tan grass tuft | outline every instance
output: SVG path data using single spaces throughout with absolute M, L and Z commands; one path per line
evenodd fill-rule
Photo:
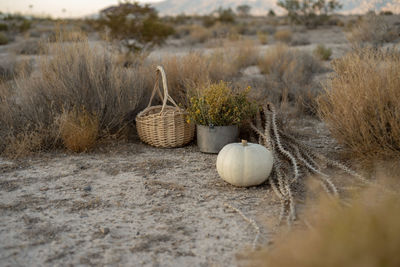
M 398 158 L 400 150 L 400 110 L 398 104 L 400 100 L 400 52 L 383 52 L 373 49 L 365 49 L 358 52 L 353 52 L 333 62 L 333 67 L 336 73 L 329 88 L 325 88 L 325 94 L 319 98 L 319 112 L 321 117 L 327 124 L 334 137 L 347 148 L 350 153 L 361 159 L 371 159 Z
M 58 121 L 59 125 L 60 136 L 63 143 L 66 148 L 71 151 L 76 152 L 84 152 L 88 151 L 94 147 L 96 143 L 98 137 L 99 127 L 99 121 L 96 115 L 90 113 L 83 108 L 79 109 L 75 108 L 70 111 L 65 111 L 60 117 Z
M 289 30 L 280 30 L 276 32 L 275 32 L 274 36 L 275 40 L 281 42 L 286 43 L 290 43 L 292 39 L 293 35 L 291 31 Z
M 313 98 L 321 88 L 313 80 L 315 74 L 325 71 L 319 60 L 306 52 L 291 48 L 283 44 L 279 44 L 269 48 L 259 61 L 259 67 L 262 73 L 267 74 L 268 90 L 263 94 L 272 102 L 276 104 L 286 105 L 288 103 L 294 103 L 302 110 L 312 113 L 314 108 Z
M 385 266 L 390 267 L 400 266 L 400 255 L 398 251 L 400 244 L 400 212 L 400 199 L 399 195 L 382 195 L 381 191 L 369 190 L 353 198 L 348 206 L 342 205 L 340 200 L 336 198 L 322 198 L 316 206 L 310 206 L 303 219 L 310 228 L 298 228 L 285 234 L 278 238 L 271 247 L 266 247 L 248 256 L 251 262 L 248 266 L 267 266 L 271 267 L 284 266 L 308 267 L 313 266 L 361 266 L 376 267 Z

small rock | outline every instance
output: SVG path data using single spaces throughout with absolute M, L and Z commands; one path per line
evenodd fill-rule
M 47 187 L 42 187 L 38 190 L 42 191 L 46 191 L 50 189 Z
M 83 188 L 83 190 L 87 192 L 91 191 L 92 189 L 93 188 L 89 185 Z
M 100 232 L 105 235 L 107 235 L 110 231 L 110 229 L 106 227 L 104 228 L 100 228 Z

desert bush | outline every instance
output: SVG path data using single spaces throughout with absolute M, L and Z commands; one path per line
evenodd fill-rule
M 9 54 L 6 56 L 1 58 L 0 63 L 0 82 L 12 79 L 16 74 L 17 64 L 16 56 L 13 54 Z
M 259 50 L 255 44 L 255 42 L 250 40 L 243 40 L 245 41 L 236 42 L 234 46 L 230 49 L 234 50 L 230 52 L 231 56 L 233 60 L 232 64 L 233 64 L 239 69 L 245 68 L 249 66 L 256 65 L 258 64 L 259 58 Z
M 281 42 L 286 43 L 290 43 L 292 39 L 292 32 L 289 30 L 278 30 L 274 35 L 275 40 Z
M 268 44 L 268 35 L 264 33 L 260 32 L 257 32 L 257 37 L 260 43 L 260 44 L 264 45 Z
M 223 23 L 234 23 L 235 21 L 235 14 L 231 8 L 224 9 L 220 7 L 217 11 L 218 15 L 218 16 L 217 20 Z
M 207 63 L 206 57 L 200 53 L 193 52 L 188 54 L 181 57 L 177 56 L 164 57 L 161 62 L 161 64 L 164 68 L 167 76 L 168 85 L 168 89 L 171 96 L 175 101 L 185 106 L 186 106 L 188 102 L 187 95 L 188 90 L 193 86 L 199 86 L 209 81 L 209 67 Z
M 323 197 L 316 205 L 309 206 L 307 213 L 300 218 L 307 222 L 310 228 L 298 228 L 278 237 L 272 246 L 263 248 L 249 255 L 250 262 L 249 266 L 267 266 L 271 267 L 284 266 L 308 267 L 313 266 L 361 266 L 378 267 L 382 266 L 393 267 L 400 265 L 400 257 L 397 252 L 400 245 L 400 239 L 396 237 L 400 236 L 400 214 L 394 211 L 400 210 L 400 200 L 399 195 L 385 194 L 381 191 L 371 189 L 353 196 L 348 205 L 343 205 L 340 199 Z
M 238 74 L 239 68 L 238 61 L 236 61 L 237 54 L 234 54 L 237 49 L 229 48 L 225 46 L 214 50 L 207 58 L 208 70 L 208 76 L 211 81 L 219 81 L 221 80 L 228 81 Z
M 253 42 L 249 41 L 243 41 L 241 42 L 229 43 L 218 49 L 216 49 L 209 55 L 194 52 L 183 56 L 176 56 L 164 57 L 161 61 L 157 63 L 163 65 L 168 79 L 168 88 L 173 99 L 184 106 L 188 104 L 187 94 L 192 88 L 202 86 L 210 82 L 229 81 L 239 74 L 240 69 L 248 66 L 257 64 L 259 57 L 259 51 Z M 153 66 L 157 64 L 154 62 Z
M 400 53 L 396 51 L 382 51 L 374 49 L 363 49 L 363 50 L 351 53 L 333 62 L 333 66 L 335 73 L 330 87 L 325 88 L 325 94 L 319 98 L 319 112 L 321 117 L 327 124 L 333 136 L 348 149 L 351 154 L 361 159 L 397 158 L 400 150 L 400 111 L 398 104 L 400 97 Z
M 13 50 L 16 54 L 25 55 L 37 55 L 42 54 L 46 52 L 45 46 L 44 46 L 42 41 L 41 40 L 33 39 L 29 39 L 31 40 L 26 40 L 14 47 L 13 46 Z
M 305 1 L 297 0 L 278 0 L 277 5 L 288 11 L 288 17 L 292 23 L 300 24 L 305 25 L 310 28 L 314 28 L 327 22 L 331 13 L 332 13 L 337 9 L 339 9 L 343 6 L 336 0 L 328 0 L 330 1 L 322 0 L 309 0 Z
M 229 38 L 230 35 L 234 35 L 237 34 L 237 29 L 233 25 L 221 23 L 222 22 L 218 22 L 210 28 L 212 35 L 213 38 Z
M 327 48 L 322 44 L 321 44 L 317 46 L 313 52 L 315 56 L 317 56 L 319 59 L 327 61 L 328 60 L 329 60 L 332 54 L 332 50 L 331 48 Z
M 23 19 L 18 25 L 18 31 L 22 33 L 27 31 L 31 28 L 32 24 L 29 20 Z
M 202 25 L 207 28 L 209 28 L 213 26 L 216 22 L 216 18 L 214 16 L 208 15 L 206 15 L 202 17 Z
M 4 23 L 0 23 L 0 31 L 8 31 L 8 25 Z
M 99 129 L 99 125 L 98 116 L 95 114 L 91 114 L 83 108 L 73 108 L 72 110 L 63 112 L 58 119 L 59 128 L 61 140 L 66 148 L 74 152 L 85 152 L 93 148 L 96 142 L 98 135 Z
M 17 58 L 15 54 L 8 53 L 7 55 L 1 58 L 0 63 L 0 82 L 2 82 L 14 79 L 21 75 L 28 76 L 30 75 L 33 70 L 33 59 L 25 59 L 17 60 Z
M 221 47 L 215 50 L 209 55 L 207 59 L 209 67 L 209 76 L 212 81 L 218 81 L 223 80 L 228 81 L 234 79 L 235 76 L 237 76 L 240 70 L 249 66 L 257 65 L 259 60 L 259 50 L 256 46 L 254 42 L 249 40 L 243 40 L 245 41 L 233 42 L 227 42 Z
M 110 33 L 110 37 L 113 39 L 118 40 L 127 48 L 131 51 L 139 51 L 144 49 L 148 49 L 156 45 L 163 44 L 168 36 L 174 33 L 173 28 L 160 20 L 156 10 L 148 4 L 142 6 L 137 2 L 129 3 L 131 2 L 127 1 L 118 5 L 106 9 L 101 12 L 101 17 L 98 22 L 100 27 L 106 28 Z
M 175 27 L 175 31 L 173 35 L 174 38 L 181 39 L 190 35 L 192 27 L 191 25 L 179 25 Z
M 389 25 L 385 20 L 384 17 L 378 16 L 371 12 L 366 15 L 354 25 L 352 26 L 351 31 L 347 36 L 348 40 L 356 47 L 364 47 L 370 45 L 377 47 L 387 42 L 391 42 L 395 40 L 399 37 L 397 31 L 391 27 Z
M 262 73 L 266 74 L 269 87 L 273 90 L 269 90 L 265 95 L 268 99 L 276 104 L 281 104 L 290 102 L 294 104 L 299 101 L 303 102 L 308 99 L 304 104 L 311 105 L 312 101 L 308 98 L 315 95 L 319 88 L 320 87 L 313 82 L 313 78 L 316 73 L 320 73 L 326 70 L 321 65 L 319 61 L 309 54 L 305 52 L 294 49 L 290 49 L 287 45 L 276 45 L 276 46 L 269 48 L 259 62 L 259 67 Z M 309 110 L 310 106 L 305 109 Z
M 21 77 L 7 87 L 7 96 L 3 101 L 0 117 L 1 124 L 7 129 L 6 135 L 8 139 L 0 138 L 1 145 L 10 154 L 16 144 L 6 140 L 17 140 L 19 136 L 27 136 L 34 135 L 40 137 L 40 144 L 34 149 L 45 149 L 60 145 L 60 139 L 57 120 L 63 113 L 68 112 L 77 107 L 83 108 L 90 114 L 96 114 L 98 121 L 99 137 L 103 137 L 118 133 L 128 124 L 133 122 L 133 118 L 128 115 L 141 104 L 146 85 L 146 74 L 149 68 L 136 66 L 131 68 L 126 68 L 115 63 L 115 55 L 105 48 L 89 46 L 88 40 L 79 42 L 65 43 L 57 43 L 53 45 L 52 55 L 43 57 L 40 63 L 40 77 Z
M 212 32 L 208 29 L 199 25 L 194 25 L 190 28 L 190 32 L 188 40 L 190 44 L 202 43 L 206 42 L 208 40 L 212 37 Z
M 5 33 L 0 32 L 0 45 L 4 45 L 8 44 L 9 40 Z
M 263 25 L 256 27 L 258 28 L 260 32 L 270 35 L 274 35 L 276 32 L 276 27 L 269 25 Z

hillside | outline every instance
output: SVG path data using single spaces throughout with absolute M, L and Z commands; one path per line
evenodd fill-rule
M 265 15 L 272 8 L 277 14 L 281 14 L 285 11 L 276 5 L 277 0 L 203 0 L 199 1 L 183 0 L 165 0 L 152 5 L 163 15 L 192 14 L 208 14 L 220 7 L 236 9 L 237 6 L 245 4 L 251 6 L 251 13 L 255 15 Z M 343 6 L 339 13 L 350 14 L 361 14 L 373 9 L 378 12 L 382 10 L 389 10 L 395 13 L 400 13 L 400 0 L 340 0 Z

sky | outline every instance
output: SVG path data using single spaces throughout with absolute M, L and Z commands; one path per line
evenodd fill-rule
M 0 11 L 6 13 L 17 13 L 40 15 L 45 16 L 50 15 L 54 18 L 61 17 L 78 17 L 96 13 L 101 9 L 118 3 L 118 0 L 0 0 Z M 160 1 L 161 0 L 140 0 L 137 2 L 148 3 Z
M 17 13 L 38 15 L 43 16 L 47 16 L 49 15 L 54 18 L 65 17 L 81 17 L 89 15 L 97 14 L 99 10 L 109 6 L 118 4 L 119 0 L 0 0 L 0 11 L 7 13 Z M 345 9 L 352 10 L 356 13 L 364 13 L 377 5 L 385 7 L 385 10 L 390 10 L 396 13 L 400 13 L 400 0 L 341 0 Z M 145 3 L 158 2 L 163 0 L 137 0 L 138 2 Z

